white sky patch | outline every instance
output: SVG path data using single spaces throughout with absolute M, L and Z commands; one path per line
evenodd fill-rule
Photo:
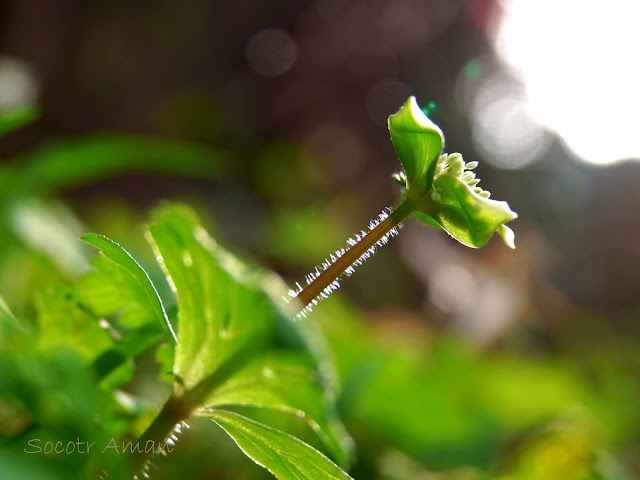
M 638 50 L 640 43 L 640 30 L 637 25 L 640 18 L 640 2 L 635 0 L 610 0 L 606 2 L 591 0 L 501 0 L 504 11 L 495 24 L 494 41 L 498 54 L 522 75 L 529 111 L 538 122 L 560 135 L 568 147 L 580 158 L 591 163 L 603 165 L 630 158 L 640 159 L 640 136 L 638 127 L 640 111 L 640 64 Z

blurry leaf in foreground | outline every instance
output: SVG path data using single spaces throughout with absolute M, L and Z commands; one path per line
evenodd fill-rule
M 100 449 L 92 449 L 89 453 L 65 455 L 24 454 L 29 440 L 38 439 L 40 448 L 44 448 L 47 441 L 62 441 L 66 444 L 77 439 L 94 442 L 98 445 L 106 444 L 107 439 L 121 434 L 123 428 L 122 419 L 110 411 L 113 402 L 96 383 L 91 369 L 82 359 L 67 349 L 53 349 L 49 352 L 40 351 L 31 344 L 27 344 L 19 351 L 0 350 L 0 386 L 1 398 L 0 419 L 7 413 L 15 419 L 23 415 L 24 421 L 21 429 L 6 443 L 6 431 L 0 429 L 0 463 L 2 467 L 0 478 L 98 478 L 98 466 L 101 462 Z M 5 463 L 4 453 L 8 453 L 16 461 Z M 19 461 L 28 459 L 28 465 Z M 52 475 L 43 477 L 43 471 Z
M 37 294 L 36 299 L 39 329 L 38 338 L 40 346 L 46 351 L 53 352 L 65 348 L 78 353 L 86 360 L 92 360 L 112 345 L 112 340 L 109 334 L 99 323 L 98 319 L 80 307 L 77 300 L 69 289 L 63 286 L 52 286 Z
M 227 432 L 248 457 L 252 458 L 258 464 L 263 466 L 281 480 L 330 479 L 352 479 L 348 475 L 326 457 L 316 450 L 292 436 L 264 425 L 232 412 L 219 410 L 214 410 L 209 413 L 209 417 Z
M 53 201 L 46 202 L 39 199 L 32 198 L 10 204 L 7 208 L 11 227 L 20 239 L 32 249 L 45 255 L 64 273 L 76 275 L 86 270 L 87 258 L 82 245 L 76 240 L 85 229 L 75 215 L 65 206 L 61 203 Z
M 0 451 L 0 465 L 2 465 L 2 470 L 3 478 L 10 479 L 16 479 L 20 478 L 32 480 L 61 480 L 67 478 L 69 478 L 60 472 L 56 473 L 52 472 L 50 468 L 46 465 L 34 465 L 30 459 L 7 452 Z

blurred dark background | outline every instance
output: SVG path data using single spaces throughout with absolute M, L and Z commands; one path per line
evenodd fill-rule
M 366 320 L 377 327 L 424 328 L 454 333 L 474 349 L 570 359 L 597 377 L 603 364 L 622 379 L 621 404 L 639 400 L 640 230 L 640 165 L 631 160 L 599 166 L 577 158 L 558 135 L 525 117 L 498 109 L 496 101 L 524 99 L 526 80 L 496 54 L 493 41 L 510 2 L 490 0 L 433 0 L 203 1 L 151 1 L 11 0 L 0 3 L 0 109 L 34 102 L 42 113 L 38 121 L 0 140 L 0 160 L 6 165 L 17 165 L 52 143 L 102 132 L 119 132 L 182 141 L 216 149 L 224 158 L 223 173 L 197 178 L 136 171 L 61 190 L 62 197 L 89 228 L 117 237 L 117 230 L 101 211 L 120 208 L 143 220 L 149 208 L 163 198 L 181 198 L 199 206 L 222 244 L 280 273 L 290 283 L 297 281 L 401 194 L 389 176 L 399 168 L 385 122 L 411 94 L 445 132 L 447 152 L 461 151 L 467 161 L 480 160 L 479 175 L 494 199 L 507 200 L 521 218 L 512 223 L 518 249 L 511 251 L 495 238 L 482 250 L 467 249 L 441 233 L 414 222 L 343 285 L 341 293 L 364 310 Z M 638 466 L 637 428 L 625 433 L 625 459 Z M 597 93 L 604 99 L 618 87 L 614 78 Z

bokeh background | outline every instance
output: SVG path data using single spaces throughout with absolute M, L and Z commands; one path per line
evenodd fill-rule
M 0 290 L 16 312 L 30 314 L 32 291 L 52 280 L 73 279 L 92 256 L 74 240 L 88 229 L 106 234 L 151 262 L 141 231 L 150 208 L 162 199 L 180 199 L 198 208 L 216 238 L 233 251 L 279 273 L 293 284 L 401 195 L 389 176 L 399 168 L 385 122 L 411 94 L 446 134 L 446 150 L 480 162 L 478 174 L 494 198 L 507 200 L 521 218 L 512 223 L 518 249 L 511 251 L 494 238 L 483 250 L 469 250 L 440 232 L 414 222 L 347 280 L 340 291 L 313 311 L 327 330 L 343 385 L 341 413 L 360 450 L 355 478 L 467 479 L 484 478 L 631 479 L 640 474 L 640 215 L 640 170 L 638 32 L 639 7 L 633 1 L 419 0 L 123 1 L 11 0 L 0 3 L 0 111 L 21 107 L 38 109 L 36 121 L 0 139 L 0 177 L 3 224 L 0 245 Z M 169 478 L 187 463 L 196 478 L 257 478 L 263 474 L 206 424 L 186 439 L 182 455 L 161 474 Z M 219 456 L 207 452 L 212 442 Z

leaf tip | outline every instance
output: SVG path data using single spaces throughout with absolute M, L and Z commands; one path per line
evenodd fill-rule
M 103 236 L 96 233 L 90 232 L 85 234 L 80 237 L 80 240 L 86 243 L 97 247 L 96 242 L 96 240 Z
M 515 243 L 515 234 L 513 230 L 504 224 L 502 224 L 497 230 L 498 234 L 500 235 L 504 242 L 509 248 L 514 249 L 516 248 Z M 517 218 L 517 213 L 513 212 L 515 216 L 514 218 Z
M 443 147 L 445 141 L 443 133 L 439 126 L 434 123 L 424 112 L 419 106 L 415 96 L 410 96 L 395 114 L 390 115 L 388 119 L 388 124 L 390 129 L 395 127 L 397 125 L 403 128 L 410 127 L 437 132 L 441 138 Z

